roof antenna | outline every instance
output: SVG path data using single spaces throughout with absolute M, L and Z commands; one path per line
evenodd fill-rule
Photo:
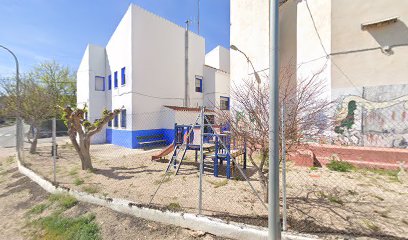
M 198 36 L 200 33 L 200 0 L 198 0 L 198 13 L 197 22 Z

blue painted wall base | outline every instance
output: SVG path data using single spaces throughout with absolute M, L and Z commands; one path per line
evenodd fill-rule
M 139 130 L 123 130 L 108 128 L 106 131 L 106 142 L 112 144 L 134 149 L 135 149 L 144 147 L 138 143 L 145 141 L 139 137 L 149 137 L 147 141 L 162 140 L 166 140 L 165 145 L 168 145 L 172 143 L 174 139 L 174 129 L 161 129 Z

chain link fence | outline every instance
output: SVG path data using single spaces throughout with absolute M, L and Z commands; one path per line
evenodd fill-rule
M 53 146 L 52 121 L 46 121 L 35 131 L 26 126 L 24 133 L 24 149 L 21 153 L 24 164 L 51 181 L 55 180 L 58 185 L 107 198 L 111 197 L 127 199 L 140 206 L 187 213 L 198 213 L 231 221 L 266 227 L 268 222 L 267 209 L 259 172 L 247 158 L 248 150 L 245 140 L 234 135 L 225 124 L 218 121 L 216 112 L 205 111 L 203 135 L 200 128 L 201 118 L 199 110 L 183 110 L 179 108 L 147 113 L 129 114 L 120 114 L 99 133 L 93 136 L 90 152 L 94 169 L 86 171 L 81 170 L 81 161 L 68 136 L 67 130 L 59 120 L 56 125 L 56 164 L 54 169 L 52 154 Z M 322 236 L 340 236 L 371 237 L 385 239 L 404 239 L 408 230 L 407 183 L 398 162 L 408 155 L 404 142 L 387 138 L 392 133 L 405 138 L 405 110 L 403 103 L 394 105 L 387 109 L 375 110 L 370 105 L 352 104 L 356 99 L 346 99 L 331 110 L 339 112 L 340 117 L 326 128 L 313 131 L 304 131 L 302 143 L 281 153 L 281 210 L 283 226 L 285 231 L 315 234 Z M 203 173 L 200 186 L 200 148 L 201 134 L 203 138 Z M 31 148 L 36 136 L 38 137 L 36 149 Z M 342 106 L 346 106 L 346 114 L 342 113 Z M 256 160 L 260 153 L 253 153 Z M 379 140 L 371 141 L 376 135 Z M 380 132 L 378 126 L 385 126 Z

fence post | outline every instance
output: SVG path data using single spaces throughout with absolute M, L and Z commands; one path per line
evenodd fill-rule
M 285 107 L 284 103 L 282 103 L 281 124 L 281 132 L 282 138 L 281 136 L 282 146 L 282 192 L 283 206 L 282 227 L 283 231 L 287 231 L 287 211 L 286 190 L 286 153 L 285 132 Z
M 201 107 L 200 118 L 201 118 L 200 125 L 200 130 L 201 134 L 200 139 L 200 161 L 199 180 L 199 200 L 198 207 L 200 216 L 202 213 L 202 182 L 204 166 L 203 146 L 204 130 L 204 107 Z
M 52 120 L 52 149 L 53 167 L 53 180 L 55 184 L 56 182 L 56 153 L 57 155 L 56 146 L 56 119 L 55 116 Z

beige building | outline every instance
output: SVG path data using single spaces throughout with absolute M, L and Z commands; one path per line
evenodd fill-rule
M 339 107 L 346 112 L 350 102 L 356 105 L 353 127 L 348 130 L 349 141 L 362 145 L 401 147 L 408 147 L 408 32 L 408 0 L 403 0 L 283 0 L 280 7 L 280 64 L 294 73 L 294 80 L 309 78 L 315 73 L 322 71 L 319 76 L 327 90 L 322 98 L 339 101 Z M 269 0 L 231 0 L 231 32 L 230 41 L 248 56 L 261 76 L 268 75 Z M 253 70 L 244 57 L 238 51 L 231 51 L 231 80 L 237 82 L 253 76 Z M 358 134 L 350 133 L 354 129 Z M 344 113 L 338 115 L 344 118 Z
M 408 20 L 408 1 L 404 0 L 308 0 L 287 0 L 280 6 L 280 44 L 281 66 L 287 66 L 293 63 L 297 64 L 297 78 L 304 78 L 325 67 L 322 77 L 326 79 L 332 91 L 332 98 L 336 98 L 343 91 L 357 93 L 361 92 L 361 87 L 408 83 L 408 62 L 406 58 L 408 51 L 408 28 L 406 24 Z M 232 0 L 231 5 L 231 43 L 247 54 L 257 71 L 268 73 L 268 16 L 269 0 Z M 235 81 L 248 77 L 253 71 L 243 56 L 235 51 L 231 51 L 231 78 Z

